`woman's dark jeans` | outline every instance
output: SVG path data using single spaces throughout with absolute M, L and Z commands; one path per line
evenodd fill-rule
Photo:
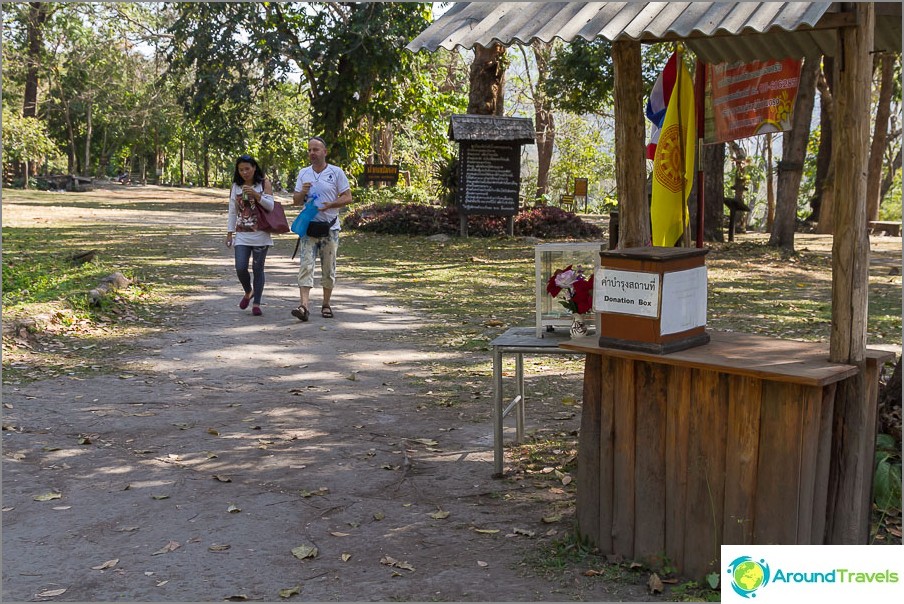
M 236 274 L 246 294 L 253 292 L 253 305 L 260 305 L 265 279 L 264 266 L 269 246 L 256 246 L 234 245 Z M 249 259 L 252 259 L 253 283 L 248 268 Z

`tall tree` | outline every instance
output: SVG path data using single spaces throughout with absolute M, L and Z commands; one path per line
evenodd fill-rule
M 413 55 L 404 50 L 404 43 L 427 27 L 428 6 L 416 3 L 376 3 L 183 3 L 178 5 L 179 18 L 171 29 L 174 38 L 171 65 L 173 71 L 194 75 L 190 93 L 194 116 L 211 110 L 208 104 L 226 94 L 230 100 L 230 111 L 242 113 L 257 99 L 261 91 L 298 74 L 301 78 L 312 109 L 311 134 L 324 134 L 331 142 L 331 158 L 340 163 L 368 154 L 370 143 L 366 129 L 357 127 L 369 116 L 377 123 L 401 118 L 406 112 L 394 93 L 410 74 Z M 241 140 L 242 132 L 233 132 L 226 138 Z
M 819 58 L 805 59 L 801 72 L 791 131 L 785 135 L 783 146 L 783 158 L 779 165 L 775 221 L 770 236 L 769 245 L 793 251 L 795 226 L 797 215 L 798 198 L 809 131 L 809 127 L 815 100 L 816 81 L 819 68 Z
M 469 71 L 470 77 L 469 102 L 467 112 L 471 114 L 503 116 L 504 107 L 505 70 L 508 64 L 506 56 L 506 47 L 500 44 L 494 44 L 488 48 L 475 44 L 474 57 Z
M 810 203 L 812 211 L 807 220 L 815 222 L 820 222 L 822 200 L 826 189 L 826 182 L 830 173 L 831 165 L 832 135 L 832 99 L 833 57 L 823 57 L 822 68 L 816 83 L 820 93 L 820 109 L 819 144 L 816 161 L 816 172 L 814 182 L 814 193 Z
M 875 118 L 867 172 L 866 198 L 867 202 L 867 220 L 878 220 L 879 211 L 883 161 L 888 143 L 889 120 L 891 113 L 891 102 L 893 91 L 896 59 L 894 54 L 887 52 L 882 52 L 876 59 L 879 64 L 879 92 L 874 112 Z
M 33 117 L 37 116 L 38 79 L 44 53 L 43 44 L 43 32 L 44 24 L 56 8 L 53 4 L 42 2 L 30 2 L 28 6 L 27 19 L 27 38 L 26 75 L 22 117 Z
M 549 97 L 547 96 L 544 84 L 549 74 L 549 65 L 553 50 L 553 44 L 535 40 L 531 45 L 535 64 L 537 69 L 537 79 L 535 84 L 530 75 L 529 62 L 523 45 L 521 49 L 524 57 L 530 97 L 534 107 L 535 119 L 536 142 L 538 157 L 537 180 L 535 192 L 535 197 L 539 198 L 548 193 L 549 185 L 549 173 L 556 137 L 555 118 Z
M 703 145 L 704 197 L 704 240 L 712 242 L 720 242 L 724 240 L 723 233 L 724 211 L 724 179 L 725 143 Z

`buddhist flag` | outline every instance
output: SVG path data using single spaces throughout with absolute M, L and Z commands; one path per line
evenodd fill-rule
M 652 245 L 668 247 L 674 246 L 688 224 L 687 199 L 693 184 L 696 134 L 696 124 L 693 81 L 684 63 L 676 53 L 673 58 L 677 57 L 677 76 L 668 104 L 654 158 L 651 209 Z

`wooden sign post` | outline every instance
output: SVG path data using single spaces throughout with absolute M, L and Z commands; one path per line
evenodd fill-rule
M 521 180 L 520 169 L 521 144 L 534 142 L 533 122 L 528 118 L 512 118 L 469 114 L 451 116 L 449 139 L 459 141 L 459 183 L 457 200 L 461 221 L 461 236 L 467 237 L 467 215 L 472 214 L 486 214 L 507 216 L 507 235 L 513 235 L 513 218 L 519 211 L 519 196 Z
M 399 164 L 364 164 L 363 180 L 365 185 L 378 182 L 383 183 L 387 183 L 393 186 L 397 185 L 399 174 Z

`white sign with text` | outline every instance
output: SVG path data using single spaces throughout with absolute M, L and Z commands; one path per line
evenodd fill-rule
M 663 277 L 663 301 L 662 316 L 660 326 L 660 334 L 664 335 L 683 332 L 698 327 L 706 325 L 707 303 L 707 273 L 705 265 L 692 269 L 665 273 Z
M 602 267 L 596 271 L 596 280 L 594 287 L 593 309 L 597 312 L 623 314 L 654 318 L 659 317 L 660 285 L 660 275 L 656 273 L 628 271 Z

